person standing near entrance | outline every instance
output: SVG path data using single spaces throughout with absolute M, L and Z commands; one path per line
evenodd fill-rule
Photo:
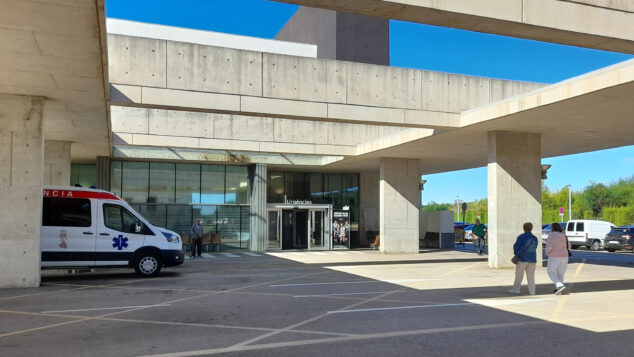
M 485 236 L 486 228 L 481 224 L 479 219 L 476 219 L 476 223 L 473 227 L 472 230 L 472 234 L 475 238 L 476 242 L 476 250 L 478 253 L 478 255 L 482 255 L 484 253 L 485 245 Z
M 192 250 L 191 257 L 195 257 L 197 252 L 198 257 L 201 257 L 202 251 L 202 247 L 203 229 L 199 218 L 197 218 L 194 225 L 192 227 L 190 233 L 190 239 Z
M 513 247 L 514 255 L 518 260 L 516 263 L 515 279 L 513 288 L 508 291 L 513 294 L 519 294 L 521 293 L 520 289 L 524 274 L 526 272 L 529 294 L 531 295 L 535 295 L 535 282 L 534 280 L 536 264 L 536 251 L 538 244 L 538 240 L 531 232 L 533 227 L 532 223 L 528 222 L 523 224 L 524 233 L 518 236 L 516 241 Z
M 571 246 L 566 237 L 561 226 L 557 223 L 552 223 L 552 231 L 548 234 L 545 252 L 548 257 L 547 273 L 555 285 L 555 294 L 560 295 L 565 292 L 566 288 L 564 284 L 564 277 L 567 267 L 569 255 L 569 250 Z

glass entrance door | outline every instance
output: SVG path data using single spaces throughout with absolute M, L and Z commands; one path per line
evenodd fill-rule
M 292 210 L 282 210 L 282 249 L 308 249 L 308 210 L 302 209 L 294 209 Z
M 326 210 L 309 210 L 309 234 L 310 238 L 309 243 L 309 249 L 321 250 L 328 248 L 328 239 L 329 235 L 327 232 L 327 223 Z
M 331 207 L 325 205 L 316 207 L 307 206 L 269 206 L 267 210 L 268 242 L 267 249 L 271 250 L 284 249 L 282 250 L 293 249 L 324 250 L 332 249 L 331 228 Z

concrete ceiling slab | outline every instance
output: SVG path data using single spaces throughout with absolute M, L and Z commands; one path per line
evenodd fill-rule
M 105 49 L 105 20 L 103 0 L 3 0 L 0 17 L 0 93 L 45 97 L 44 122 L 44 135 L 46 140 L 61 140 L 73 142 L 71 153 L 74 162 L 93 161 L 97 155 L 110 155 L 110 132 L 106 106 L 107 56 Z

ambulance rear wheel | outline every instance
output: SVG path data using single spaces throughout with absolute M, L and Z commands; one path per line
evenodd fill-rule
M 137 274 L 141 276 L 148 277 L 155 276 L 159 274 L 161 269 L 161 263 L 159 258 L 157 254 L 153 252 L 141 252 L 136 258 L 134 262 L 134 268 Z

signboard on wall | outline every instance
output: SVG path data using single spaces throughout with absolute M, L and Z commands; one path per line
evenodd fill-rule
M 338 247 L 345 247 L 350 248 L 350 211 L 346 210 L 333 210 L 332 236 L 332 240 L 333 248 Z

